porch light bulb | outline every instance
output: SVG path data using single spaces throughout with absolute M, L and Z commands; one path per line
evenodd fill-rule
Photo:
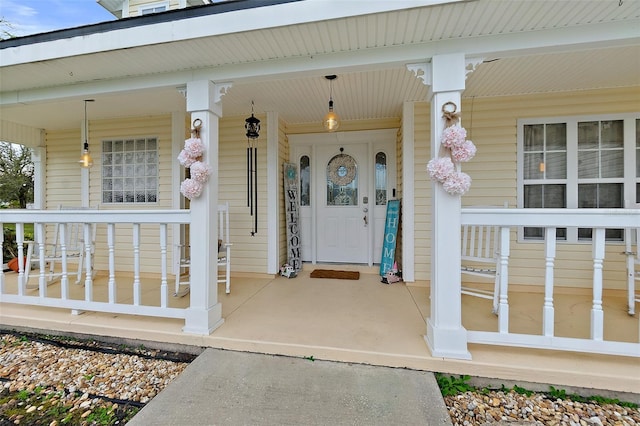
M 333 109 L 332 89 L 333 81 L 338 77 L 335 75 L 326 75 L 325 79 L 329 80 L 330 88 L 329 107 L 329 111 L 324 117 L 323 121 L 323 125 L 326 130 L 330 132 L 334 132 L 338 129 L 340 125 L 340 121 L 339 116 L 335 113 Z
M 85 142 L 83 152 L 79 161 L 81 167 L 86 168 L 90 168 L 93 164 L 93 163 L 88 147 L 88 143 Z
M 339 128 L 340 124 L 339 117 L 333 110 L 333 102 L 331 99 L 329 102 L 329 112 L 325 116 L 323 122 L 324 127 L 327 131 L 331 132 L 335 131 Z
M 79 161 L 82 168 L 90 168 L 93 164 L 93 162 L 89 151 L 88 136 L 88 130 L 87 107 L 87 103 L 95 101 L 92 99 L 85 99 L 84 102 L 84 139 L 85 139 L 83 147 L 83 152 Z
M 539 165 L 539 171 L 542 172 L 540 173 L 545 172 L 545 164 L 544 162 L 540 162 Z

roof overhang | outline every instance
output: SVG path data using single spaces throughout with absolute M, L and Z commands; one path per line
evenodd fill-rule
M 0 107 L 5 117 L 26 124 L 26 117 L 39 117 L 36 126 L 67 126 L 78 118 L 60 114 L 60 105 L 72 106 L 88 97 L 104 98 L 94 106 L 102 117 L 184 110 L 184 99 L 177 89 L 192 80 L 233 81 L 233 87 L 223 99 L 224 115 L 241 114 L 254 99 L 258 110 L 278 111 L 286 122 L 301 123 L 315 121 L 326 107 L 326 74 L 340 74 L 335 84 L 336 104 L 343 120 L 398 117 L 404 100 L 426 100 L 428 90 L 406 68 L 407 63 L 428 62 L 433 55 L 464 52 L 469 60 L 482 63 L 468 78 L 464 96 L 491 96 L 640 85 L 640 2 L 603 2 L 599 0 L 585 0 L 579 11 L 568 2 L 532 1 L 520 3 L 485 0 L 447 2 L 439 1 L 348 2 L 311 0 L 301 1 L 262 1 L 244 0 L 226 2 L 23 38 L 0 43 Z M 334 2 L 342 7 L 326 7 Z

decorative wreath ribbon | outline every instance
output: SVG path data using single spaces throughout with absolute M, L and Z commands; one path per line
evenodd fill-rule
M 460 118 L 460 113 L 456 112 L 457 108 L 456 104 L 450 101 L 443 104 L 442 109 L 443 117 L 446 121 L 446 127 L 452 126 L 458 122 Z

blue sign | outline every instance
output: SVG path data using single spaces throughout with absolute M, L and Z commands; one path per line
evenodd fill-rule
M 394 264 L 398 227 L 399 227 L 400 205 L 400 200 L 388 200 L 387 207 L 382 254 L 380 269 L 380 275 L 384 276 L 388 270 L 392 269 Z

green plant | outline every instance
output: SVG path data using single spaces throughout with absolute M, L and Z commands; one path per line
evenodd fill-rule
M 515 392 L 519 394 L 528 396 L 528 397 L 534 394 L 534 392 L 530 390 L 528 390 L 517 385 L 514 385 L 513 390 Z
M 50 406 L 46 413 L 49 415 L 58 418 L 65 416 L 65 417 L 69 416 L 68 411 L 69 413 L 70 407 L 62 405 L 63 404 L 56 404 L 58 405 L 54 405 Z
M 436 379 L 441 392 L 443 396 L 450 396 L 470 391 L 474 391 L 476 389 L 467 382 L 470 380 L 470 376 L 466 375 L 462 375 L 457 378 L 453 376 L 445 376 L 436 372 Z
M 549 397 L 555 399 L 566 399 L 571 400 L 575 402 L 593 402 L 597 404 L 615 404 L 629 408 L 637 408 L 640 406 L 636 403 L 621 401 L 616 398 L 610 398 L 597 395 L 586 397 L 581 396 L 576 394 L 567 394 L 565 390 L 560 389 L 550 386 L 550 390 L 545 394 Z
M 4 224 L 3 229 L 3 237 L 2 252 L 3 260 L 7 261 L 18 256 L 18 248 L 16 240 L 15 224 Z M 34 237 L 34 224 L 24 224 L 24 240 L 32 241 Z M 26 253 L 26 244 L 24 247 L 24 253 Z
M 112 408 L 98 407 L 87 416 L 87 421 L 90 424 L 105 425 L 109 425 L 113 424 L 115 418 L 115 414 Z
M 20 390 L 17 395 L 17 399 L 21 401 L 25 401 L 29 398 L 30 394 L 28 390 Z
M 311 361 L 315 361 L 315 359 L 313 355 L 311 356 L 304 357 L 304 359 L 310 360 Z

